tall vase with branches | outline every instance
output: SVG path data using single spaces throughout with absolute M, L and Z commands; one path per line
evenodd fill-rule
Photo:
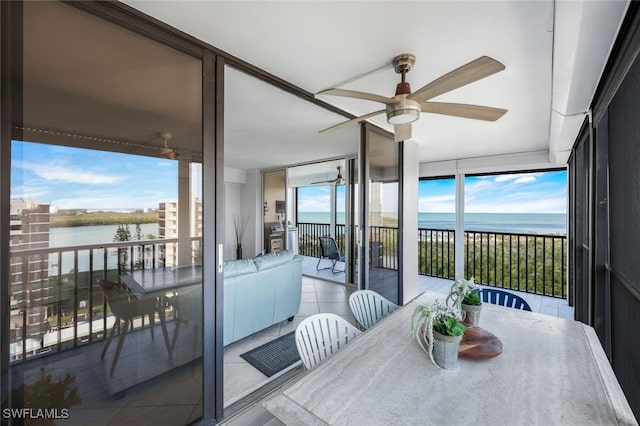
M 233 224 L 234 224 L 234 228 L 236 239 L 236 245 L 237 243 L 236 252 L 236 259 L 242 259 L 242 245 L 243 237 L 247 227 L 249 220 L 249 216 L 235 216 Z

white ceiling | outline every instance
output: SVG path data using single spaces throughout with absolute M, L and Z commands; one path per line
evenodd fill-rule
M 419 144 L 421 163 L 472 161 L 478 158 L 540 158 L 549 166 L 565 164 L 570 149 L 590 103 L 627 5 L 628 1 L 414 1 L 408 2 L 352 1 L 260 1 L 162 1 L 157 2 L 125 0 L 131 6 L 312 93 L 335 86 L 391 96 L 399 77 L 389 66 L 393 57 L 403 52 L 416 54 L 415 68 L 407 75 L 413 90 L 478 57 L 488 55 L 504 63 L 506 70 L 433 99 L 508 108 L 506 116 L 492 123 L 425 113 L 413 126 L 413 140 Z M 338 123 L 345 118 L 236 70 L 228 69 L 225 84 L 225 166 L 243 169 L 269 168 L 354 155 L 358 144 L 357 125 L 327 135 L 316 133 L 321 129 Z M 170 120 L 156 120 L 127 138 L 127 126 L 109 128 L 113 137 L 149 141 L 158 145 L 157 131 L 172 131 L 156 123 L 171 124 Z M 321 99 L 358 116 L 383 107 L 372 102 L 325 96 Z M 155 56 L 146 55 L 136 73 L 153 77 L 143 62 L 153 63 Z M 48 39 L 59 33 L 61 41 L 73 28 L 54 28 L 47 32 Z M 98 49 L 67 50 L 65 55 L 77 52 L 85 59 Z M 177 148 L 190 137 L 186 134 L 171 141 Z M 381 118 L 374 122 L 388 130 L 393 130 Z M 33 76 L 34 83 L 52 75 Z M 147 103 L 156 98 L 144 93 Z M 123 63 L 135 64 L 135 58 Z M 95 30 L 97 24 L 86 22 Z M 32 69 L 45 70 L 35 64 Z
M 412 140 L 419 142 L 421 163 L 509 154 L 543 152 L 552 164 L 563 164 L 590 102 L 627 5 L 627 1 L 434 1 L 390 2 L 356 1 L 219 2 L 215 1 L 186 2 L 180 1 L 151 2 L 126 0 L 128 4 L 314 94 L 334 86 L 392 96 L 398 77 L 390 67 L 380 70 L 398 54 L 408 52 L 416 55 L 417 61 L 408 78 L 414 90 L 455 68 L 483 55 L 493 57 L 506 65 L 505 71 L 433 99 L 506 108 L 509 112 L 495 123 L 425 113 L 414 125 Z M 226 92 L 235 98 L 226 113 L 249 134 L 255 143 L 277 147 L 289 127 L 287 123 L 272 121 L 266 124 L 260 112 L 277 111 L 292 97 L 279 95 L 275 89 L 261 98 L 255 115 L 247 113 L 247 105 L 255 101 L 251 91 L 255 85 L 236 85 L 232 75 Z M 323 96 L 324 100 L 358 115 L 381 109 L 380 105 L 370 102 Z M 295 142 L 309 156 L 317 150 L 321 159 L 324 138 L 309 137 Z M 233 125 L 227 136 L 230 143 L 250 144 L 236 133 Z M 293 159 L 294 142 L 288 139 L 285 150 Z M 391 131 L 382 117 L 374 122 Z M 328 120 L 329 125 L 342 121 L 335 115 Z M 332 158 L 341 153 L 337 146 Z

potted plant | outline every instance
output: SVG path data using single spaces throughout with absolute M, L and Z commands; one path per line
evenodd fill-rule
M 480 289 L 474 282 L 473 278 L 470 280 L 466 280 L 462 278 L 457 278 L 451 288 L 449 295 L 447 296 L 446 303 L 451 304 L 460 311 L 464 322 L 471 325 L 478 325 L 480 314 L 482 307 L 482 301 L 480 295 Z
M 423 351 L 427 353 L 434 364 L 444 369 L 456 369 L 459 345 L 463 335 L 467 328 L 461 321 L 460 311 L 436 300 L 433 305 L 423 304 L 416 307 L 412 319 L 412 327 L 410 335 L 419 345 Z
M 233 222 L 236 239 L 237 244 L 236 249 L 236 259 L 243 259 L 242 250 L 242 243 L 243 237 L 247 227 L 249 220 L 249 216 L 235 216 Z

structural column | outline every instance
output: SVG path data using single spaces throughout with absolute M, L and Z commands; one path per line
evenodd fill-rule
M 178 266 L 184 266 L 191 265 L 192 259 L 191 226 L 190 221 L 191 216 L 190 211 L 191 202 L 190 199 L 191 195 L 190 176 L 190 162 L 186 160 L 179 160 L 178 173 L 178 210 L 177 214 L 178 228 L 178 251 L 177 256 L 178 262 Z
M 402 217 L 402 245 L 400 253 L 402 261 L 402 288 L 403 303 L 407 303 L 418 295 L 418 206 L 419 162 L 419 147 L 416 141 L 404 141 L 402 152 L 402 192 L 400 195 L 403 203 L 401 211 Z
M 466 175 L 457 173 L 455 179 L 456 190 L 455 199 L 455 278 L 464 278 L 464 217 L 465 191 L 464 184 Z

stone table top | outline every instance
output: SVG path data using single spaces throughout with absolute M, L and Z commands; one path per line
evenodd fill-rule
M 358 337 L 337 353 L 263 401 L 263 406 L 286 425 L 357 425 L 494 424 L 584 425 L 589 424 L 638 424 L 613 372 L 593 328 L 578 322 L 484 303 L 479 325 L 497 336 L 503 342 L 503 353 L 495 358 L 483 359 L 459 358 L 457 370 L 443 370 L 432 364 L 425 353 L 408 337 L 412 313 L 417 303 L 434 299 L 442 294 L 426 293 L 392 314 Z

